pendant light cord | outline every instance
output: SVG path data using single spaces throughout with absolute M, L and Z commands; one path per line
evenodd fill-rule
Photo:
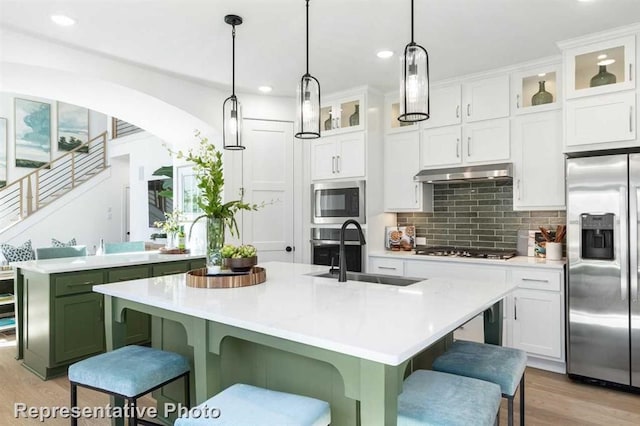
M 235 96 L 235 25 L 232 25 L 232 96 Z
M 309 72 L 309 0 L 306 0 L 306 73 L 308 76 Z
M 411 0 L 411 42 L 413 45 L 414 41 L 414 0 Z

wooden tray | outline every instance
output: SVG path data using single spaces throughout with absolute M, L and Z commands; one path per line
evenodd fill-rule
M 189 254 L 190 250 L 189 249 L 171 248 L 169 249 L 165 247 L 163 247 L 158 250 L 162 254 Z
M 190 287 L 201 288 L 234 288 L 257 285 L 266 281 L 266 271 L 263 267 L 254 266 L 248 273 L 233 273 L 217 275 L 206 275 L 208 268 L 204 268 L 188 271 L 186 275 L 186 285 Z

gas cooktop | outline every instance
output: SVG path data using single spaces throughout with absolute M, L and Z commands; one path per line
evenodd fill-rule
M 504 260 L 509 259 L 517 255 L 515 250 L 482 249 L 466 248 L 447 246 L 417 246 L 414 254 L 421 255 L 451 257 L 479 258 L 492 259 L 500 259 Z

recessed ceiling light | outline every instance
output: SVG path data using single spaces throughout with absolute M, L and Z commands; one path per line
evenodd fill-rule
M 605 66 L 610 65 L 616 62 L 615 59 L 607 59 L 597 62 L 597 65 L 601 66 Z
M 393 51 L 387 50 L 382 50 L 377 52 L 377 57 L 383 59 L 387 59 L 393 56 Z
M 597 59 L 600 60 L 606 59 L 609 56 L 606 54 L 601 54 L 597 56 Z
M 51 20 L 58 25 L 63 26 L 70 26 L 74 25 L 76 21 L 73 19 L 65 15 L 59 14 L 53 14 L 55 15 L 51 15 Z
M 539 72 L 538 77 L 542 77 L 546 76 L 546 73 L 540 73 Z
M 269 93 L 273 90 L 271 86 L 261 86 L 257 89 L 261 92 L 264 93 Z

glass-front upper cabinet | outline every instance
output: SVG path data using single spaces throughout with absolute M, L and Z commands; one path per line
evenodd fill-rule
M 566 98 L 572 98 L 590 95 L 594 95 L 635 88 L 635 35 L 593 43 L 578 47 L 567 49 L 564 53 L 566 76 Z
M 512 75 L 512 113 L 519 114 L 534 112 L 539 112 L 559 108 L 561 104 L 560 101 L 562 92 L 561 87 L 560 63 L 537 67 L 521 71 Z
M 390 94 L 385 97 L 385 128 L 388 133 L 393 133 L 419 129 L 418 128 L 418 122 L 402 122 L 397 119 L 400 113 L 400 104 L 398 98 L 397 92 L 394 92 L 393 95 Z
M 325 104 L 321 106 L 320 112 L 321 122 L 321 130 L 323 134 L 329 134 L 338 133 L 341 131 L 352 131 L 364 129 L 364 124 L 366 117 L 366 110 L 364 110 L 364 96 L 352 96 L 335 100 L 331 99 L 327 100 Z

